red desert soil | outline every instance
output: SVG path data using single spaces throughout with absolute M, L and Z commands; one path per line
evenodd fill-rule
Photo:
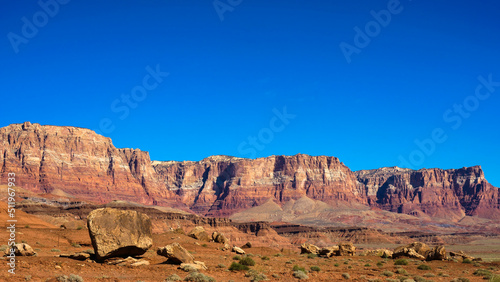
M 171 232 L 153 235 L 154 245 L 143 257 L 151 263 L 149 266 L 130 267 L 103 264 L 90 261 L 78 261 L 66 258 L 55 257 L 59 254 L 79 252 L 92 249 L 87 229 L 76 230 L 52 228 L 33 228 L 17 227 L 18 242 L 24 241 L 33 247 L 39 254 L 34 257 L 17 257 L 16 274 L 11 276 L 7 271 L 8 267 L 6 263 L 0 263 L 0 281 L 25 281 L 30 278 L 34 281 L 54 281 L 57 276 L 74 274 L 80 276 L 86 281 L 162 281 L 171 274 L 176 274 L 183 278 L 189 274 L 178 269 L 178 265 L 165 264 L 165 258 L 155 254 L 156 248 L 174 242 L 178 242 L 193 254 L 196 260 L 203 261 L 209 269 L 201 272 L 214 278 L 218 281 L 250 281 L 243 272 L 234 272 L 226 270 L 233 261 L 234 253 L 219 250 L 221 244 L 210 242 L 201 242 L 182 234 Z M 280 252 L 279 250 L 267 247 L 256 247 L 245 250 L 255 260 L 256 264 L 250 268 L 265 274 L 270 281 L 294 281 L 292 267 L 297 265 L 309 271 L 309 281 L 339 281 L 344 280 L 342 273 L 348 273 L 351 280 L 366 281 L 378 279 L 385 282 L 388 277 L 384 273 L 394 279 L 405 276 L 396 273 L 397 269 L 402 268 L 408 272 L 408 277 L 412 278 L 416 276 L 427 277 L 428 281 L 450 281 L 454 278 L 462 277 L 467 278 L 471 281 L 484 281 L 481 277 L 472 275 L 476 269 L 487 269 L 494 273 L 499 274 L 500 263 L 492 263 L 469 264 L 441 261 L 434 261 L 426 263 L 432 268 L 428 270 L 421 270 L 416 268 L 423 262 L 409 259 L 409 265 L 398 266 L 394 265 L 394 260 L 365 256 L 321 258 L 298 254 L 298 250 Z M 318 272 L 310 271 L 311 266 L 317 266 L 322 270 Z

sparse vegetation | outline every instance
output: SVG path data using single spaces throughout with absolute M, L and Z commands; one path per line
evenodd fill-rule
M 235 255 L 235 257 L 234 255 L 232 259 L 235 260 L 241 260 L 241 257 L 239 255 Z
M 277 257 L 283 257 L 283 254 L 279 253 L 278 253 L 273 256 Z
M 377 262 L 377 264 L 375 264 L 379 267 L 382 267 L 383 265 L 383 263 L 381 262 Z
M 312 259 L 318 257 L 317 254 L 315 254 L 311 253 L 307 255 L 307 258 Z
M 62 252 L 58 249 L 51 249 L 51 252 Z
M 299 267 L 298 265 L 294 265 L 293 267 L 293 271 L 301 271 L 305 273 L 306 273 L 306 271 L 304 267 Z
M 472 262 L 470 259 L 466 258 L 464 259 L 463 259 L 462 263 L 471 264 Z
M 72 243 L 72 245 L 71 243 L 72 247 L 79 248 L 81 248 L 81 245 L 76 243 Z
M 79 226 L 75 229 L 80 230 L 84 229 L 83 228 L 82 226 Z
M 215 279 L 211 277 L 206 275 L 199 272 L 190 272 L 184 279 L 184 281 L 204 282 L 213 282 L 217 281 Z
M 58 282 L 82 282 L 84 281 L 82 277 L 79 276 L 71 273 L 69 277 L 65 275 L 58 276 L 56 279 Z
M 298 279 L 301 280 L 309 279 L 308 275 L 303 271 L 299 270 L 295 271 L 294 270 L 293 276 Z
M 232 271 L 244 271 L 249 270 L 249 267 L 236 262 L 234 262 L 230 265 L 229 270 Z
M 249 266 L 253 266 L 255 265 L 255 261 L 251 258 L 247 256 L 248 257 L 242 257 L 244 258 L 240 259 L 239 263 L 242 265 Z
M 404 259 L 397 259 L 394 261 L 394 265 L 408 265 L 408 260 Z
M 393 272 L 386 270 L 387 271 L 383 271 L 381 274 L 381 275 L 389 277 L 391 277 L 395 274 Z
M 226 268 L 226 265 L 222 264 L 219 264 L 215 267 L 220 268 Z
M 401 268 L 398 268 L 396 271 L 397 274 L 406 275 L 408 275 L 408 273 L 405 269 Z
M 310 267 L 311 271 L 320 272 L 321 271 L 320 267 L 316 266 L 312 266 Z
M 204 247 L 208 247 L 208 244 L 205 243 L 200 246 Z
M 250 281 L 254 281 L 254 282 L 267 280 L 267 276 L 264 274 L 252 269 L 253 270 L 249 270 L 245 275 L 245 277 L 249 277 L 250 279 Z
M 269 260 L 271 259 L 267 256 L 264 256 L 260 258 L 265 261 L 265 260 Z
M 181 281 L 182 279 L 181 277 L 176 274 L 173 274 L 169 276 L 163 281 Z
M 425 264 L 420 264 L 417 268 L 417 269 L 422 270 L 431 270 L 431 267 L 429 265 Z

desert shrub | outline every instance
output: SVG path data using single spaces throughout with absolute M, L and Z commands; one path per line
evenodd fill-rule
M 387 271 L 383 271 L 381 274 L 381 275 L 389 277 L 391 277 L 395 274 L 393 272 L 386 270 Z
M 71 245 L 76 248 L 81 248 L 81 245 L 76 243 L 72 243 Z
M 283 257 L 283 254 L 279 253 L 278 253 L 273 256 L 277 257 Z
M 232 271 L 244 271 L 249 270 L 249 267 L 245 265 L 243 265 L 239 263 L 234 262 L 230 265 L 229 270 Z
M 489 282 L 500 282 L 500 276 L 498 275 L 493 275 L 489 280 Z
M 169 276 L 163 281 L 181 281 L 182 279 L 181 277 L 176 274 L 173 274 Z
M 470 281 L 469 279 L 460 277 L 461 278 L 456 278 L 450 281 L 453 282 L 470 282 Z
M 293 271 L 301 271 L 305 273 L 306 271 L 304 267 L 299 267 L 298 265 L 294 265 L 293 267 Z
M 337 263 L 334 264 L 335 267 L 339 267 L 339 264 Z
M 279 279 L 280 277 L 280 275 L 276 274 L 274 274 L 270 275 L 274 278 Z
M 79 276 L 71 273 L 69 277 L 65 275 L 58 276 L 56 279 L 58 282 L 82 282 L 84 281 L 82 277 Z
M 466 258 L 464 259 L 463 259 L 462 263 L 464 263 L 471 264 L 472 262 L 470 259 Z
M 428 282 L 430 281 L 424 278 L 419 276 L 415 276 L 415 277 L 412 278 L 417 282 Z
M 474 271 L 473 275 L 486 277 L 490 278 L 492 275 L 491 271 L 483 269 L 478 269 Z
M 350 279 L 350 275 L 347 273 L 343 273 L 342 276 L 344 279 Z
M 344 264 L 348 264 L 350 262 L 348 261 L 344 261 Z
M 286 260 L 285 264 L 291 264 L 294 262 L 291 260 L 287 261 Z
M 239 262 L 240 264 L 248 266 L 253 266 L 255 265 L 255 261 L 251 258 L 249 257 L 246 257 L 242 258 Z
M 379 267 L 382 267 L 383 265 L 383 263 L 381 262 L 377 262 L 377 264 L 375 264 Z
M 0 251 L 4 252 L 8 247 L 8 245 L 1 245 L 0 247 Z
M 206 275 L 199 272 L 190 272 L 184 279 L 184 281 L 204 282 L 213 282 L 217 281 L 215 279 L 211 277 Z
M 320 267 L 316 266 L 312 266 L 310 267 L 311 271 L 321 272 L 319 271 L 321 271 Z
M 405 259 L 397 259 L 394 261 L 394 265 L 408 265 L 408 261 Z
M 270 260 L 270 258 L 268 256 L 264 256 L 260 258 L 263 260 Z
M 363 265 L 366 267 L 370 267 L 371 265 L 367 263 L 368 264 Z
M 387 278 L 385 281 L 390 282 L 400 282 L 400 280 L 398 279 Z
M 249 270 L 245 275 L 245 277 L 249 277 L 250 279 L 250 281 L 254 281 L 254 282 L 267 280 L 267 276 L 266 275 L 255 270 Z
M 198 270 L 198 269 L 191 265 L 183 265 L 182 267 L 181 265 L 181 270 L 185 271 L 186 272 L 197 272 Z
M 429 278 L 427 277 L 435 277 L 436 275 L 432 273 L 427 273 L 422 276 Z
M 26 225 L 23 227 L 27 228 L 30 228 L 30 225 Z
M 293 276 L 298 279 L 300 280 L 305 279 L 309 279 L 308 275 L 304 272 L 300 270 L 296 271 L 294 271 Z
M 422 270 L 431 270 L 431 267 L 429 265 L 425 264 L 422 264 L 418 266 L 417 269 Z
M 404 269 L 402 268 L 398 268 L 396 271 L 397 274 L 406 275 L 409 273 Z
M 235 257 L 234 255 L 232 259 L 235 260 L 241 260 L 241 257 L 239 255 L 235 255 Z
M 62 252 L 58 249 L 51 249 L 51 252 Z
M 204 247 L 208 247 L 209 246 L 205 243 L 200 246 Z
M 215 267 L 220 268 L 226 268 L 226 265 L 222 264 L 219 264 Z
M 248 257 L 252 257 L 255 256 L 251 253 L 247 253 L 246 256 Z
M 84 229 L 83 228 L 82 226 L 79 226 L 75 229 L 80 230 Z
M 309 253 L 307 256 L 307 258 L 312 259 L 317 257 L 317 254 Z

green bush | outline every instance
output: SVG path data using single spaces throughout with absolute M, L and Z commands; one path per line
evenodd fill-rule
M 304 272 L 300 270 L 296 271 L 294 271 L 293 276 L 298 279 L 300 280 L 305 279 L 309 279 L 308 275 Z
M 249 270 L 249 267 L 245 265 L 243 265 L 239 263 L 234 262 L 230 265 L 229 270 L 232 271 L 244 271 Z
M 197 272 L 190 272 L 184 279 L 184 281 L 204 282 L 214 282 L 217 281 L 213 278 L 204 274 Z
M 205 243 L 200 246 L 204 247 L 208 247 L 209 246 Z
M 293 267 L 293 271 L 301 271 L 305 273 L 306 271 L 304 267 L 299 267 L 298 265 L 294 265 Z
M 379 267 L 382 267 L 383 265 L 383 263 L 381 262 L 377 262 L 377 264 L 375 264 Z
M 248 266 L 253 266 L 255 265 L 255 261 L 251 258 L 249 257 L 246 257 L 242 258 L 239 262 L 240 264 Z
M 283 254 L 279 253 L 278 253 L 273 256 L 277 257 L 283 257 Z
M 321 272 L 319 271 L 321 271 L 320 267 L 316 266 L 312 266 L 310 267 L 311 271 Z
M 472 262 L 470 259 L 466 258 L 464 259 L 463 259 L 462 263 L 471 264 Z
M 270 260 L 270 258 L 268 256 L 264 256 L 260 258 L 263 260 Z
M 182 280 L 181 277 L 180 278 L 177 274 L 173 274 L 169 276 L 164 280 L 167 281 L 180 281 Z
M 422 270 L 431 270 L 431 267 L 429 265 L 425 264 L 422 264 L 418 266 L 417 269 Z
M 317 254 L 315 254 L 311 253 L 307 255 L 307 258 L 312 259 L 317 257 Z
M 241 260 L 241 257 L 239 255 L 235 255 L 235 257 L 234 255 L 232 259 L 235 260 Z
M 250 279 L 250 281 L 254 282 L 267 280 L 267 276 L 265 274 L 261 273 L 258 272 L 258 271 L 250 269 L 245 275 L 245 277 L 249 277 Z
M 222 264 L 219 264 L 215 267 L 220 268 L 226 268 L 226 265 Z
M 397 259 L 394 261 L 394 265 L 408 265 L 408 261 L 405 259 Z
M 395 274 L 393 272 L 386 270 L 387 271 L 383 271 L 381 274 L 381 275 L 389 277 L 391 277 Z
M 409 273 L 404 269 L 402 268 L 398 268 L 396 271 L 397 274 L 406 275 Z

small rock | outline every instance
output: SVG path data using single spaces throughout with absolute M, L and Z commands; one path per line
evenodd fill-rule
M 192 262 L 194 263 L 182 263 L 179 268 L 184 271 L 189 272 L 193 271 L 194 270 L 206 270 L 208 269 L 205 264 L 204 262 L 196 261 Z
M 177 244 L 176 242 L 166 246 L 158 248 L 157 253 L 159 255 L 163 256 L 167 258 L 173 263 L 179 264 L 184 263 L 193 263 L 194 261 L 194 257 L 184 248 L 178 243 Z
M 232 251 L 236 253 L 236 254 L 240 254 L 241 255 L 245 254 L 245 251 L 242 249 L 236 246 L 233 246 Z
M 241 247 L 242 248 L 252 248 L 252 243 L 250 242 L 248 242 Z

